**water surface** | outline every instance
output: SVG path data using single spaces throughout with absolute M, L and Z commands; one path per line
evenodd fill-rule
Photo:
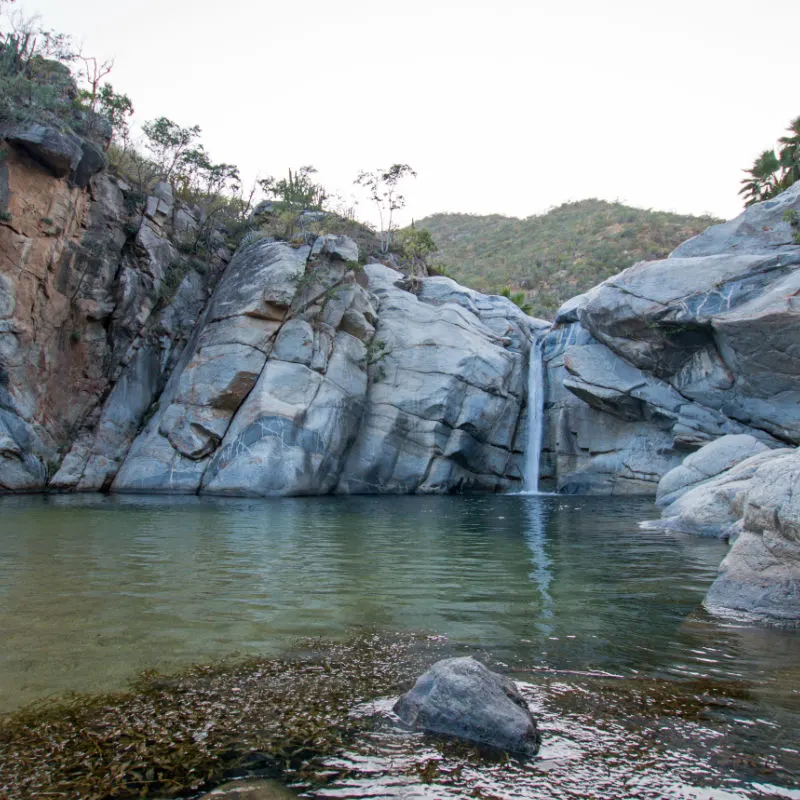
M 657 513 L 648 500 L 541 496 L 293 498 L 269 501 L 91 496 L 5 497 L 0 504 L 0 711 L 61 691 L 118 688 L 143 668 L 170 669 L 235 653 L 279 654 L 301 635 L 343 637 L 355 627 L 424 631 L 446 637 L 454 651 L 483 653 L 535 684 L 552 686 L 539 700 L 544 715 L 562 674 L 571 691 L 608 694 L 596 681 L 655 681 L 696 693 L 697 681 L 718 683 L 732 699 L 726 707 L 760 749 L 773 748 L 784 788 L 800 736 L 800 636 L 791 633 L 733 625 L 707 616 L 699 605 L 727 548 L 721 541 L 639 529 L 636 523 Z

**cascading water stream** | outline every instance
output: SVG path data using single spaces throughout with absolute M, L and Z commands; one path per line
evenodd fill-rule
M 524 470 L 523 491 L 527 493 L 535 494 L 539 493 L 539 478 L 543 423 L 544 391 L 543 346 L 543 339 L 534 339 L 531 345 L 529 360 L 528 391 L 528 433 L 526 445 Z

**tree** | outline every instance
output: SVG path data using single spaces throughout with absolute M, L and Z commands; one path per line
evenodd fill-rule
M 265 193 L 272 196 L 276 201 L 287 209 L 300 210 L 322 210 L 327 199 L 327 193 L 324 187 L 314 181 L 312 177 L 317 171 L 315 167 L 309 165 L 301 167 L 294 172 L 289 168 L 288 179 L 277 179 L 270 177 L 261 180 L 260 184 Z
M 376 205 L 378 209 L 380 222 L 380 253 L 387 253 L 392 240 L 393 233 L 396 228 L 393 221 L 394 212 L 405 206 L 405 198 L 398 190 L 398 185 L 401 180 L 407 177 L 416 177 L 416 172 L 407 164 L 395 163 L 388 170 L 378 169 L 372 172 L 360 171 L 354 183 L 367 190 L 370 198 Z
M 84 80 L 89 88 L 81 92 L 82 97 L 88 104 L 90 110 L 96 113 L 100 97 L 101 81 L 110 74 L 113 69 L 114 63 L 113 59 L 100 62 L 97 58 L 84 55 L 80 53 L 75 57 L 83 62 L 83 67 L 78 74 L 79 79 Z
M 230 192 L 237 192 L 240 187 L 240 178 L 238 169 L 235 165 L 226 163 L 213 163 L 202 144 L 184 152 L 180 157 L 174 171 L 176 188 L 189 199 L 196 200 L 211 196 L 215 196 Z
M 426 229 L 416 228 L 412 220 L 411 226 L 399 233 L 398 238 L 404 256 L 409 259 L 410 273 L 415 276 L 427 267 L 427 257 L 438 249 L 436 244 L 430 232 Z
M 781 167 L 786 171 L 783 180 L 785 184 L 785 188 L 800 180 L 800 116 L 792 120 L 787 130 L 790 135 L 781 137 L 778 142 L 782 145 L 780 152 Z
M 800 116 L 789 123 L 788 134 L 778 140 L 780 146 L 777 150 L 771 149 L 763 151 L 756 159 L 750 170 L 745 170 L 747 177 L 741 181 L 742 187 L 739 192 L 745 199 L 745 207 L 771 198 L 784 191 L 800 179 Z
M 200 136 L 202 130 L 197 125 L 185 128 L 163 116 L 154 120 L 146 122 L 141 126 L 147 140 L 146 147 L 153 157 L 160 171 L 163 180 L 170 181 L 185 154 Z
M 97 112 L 107 118 L 111 124 L 114 136 L 123 142 L 126 148 L 129 136 L 128 118 L 134 113 L 132 101 L 126 94 L 117 94 L 110 83 L 105 83 L 100 88 L 97 100 Z

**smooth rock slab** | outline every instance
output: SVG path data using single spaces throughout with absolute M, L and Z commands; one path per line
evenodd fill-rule
M 748 434 L 730 434 L 713 441 L 687 457 L 680 465 L 663 476 L 658 486 L 656 498 L 657 505 L 666 506 L 674 502 L 692 489 L 707 482 L 727 470 L 753 456 L 768 451 L 768 446 Z
M 460 657 L 439 661 L 420 677 L 413 688 L 399 699 L 393 710 L 405 724 L 429 732 L 451 736 L 524 756 L 533 756 L 538 752 L 541 738 L 527 705 L 513 682 L 491 671 L 471 657 Z

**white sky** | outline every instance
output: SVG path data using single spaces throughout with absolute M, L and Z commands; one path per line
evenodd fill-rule
M 297 0 L 17 0 L 24 12 L 41 14 L 45 26 L 73 35 L 88 54 L 117 59 L 110 81 L 133 99 L 139 123 L 163 114 L 184 125 L 200 124 L 204 143 L 215 160 L 238 163 L 245 176 L 284 175 L 287 168 L 313 163 L 327 187 L 349 194 L 357 171 L 407 161 L 420 177 L 406 184 L 407 215 L 418 218 L 439 211 L 530 215 L 566 201 L 598 197 L 643 207 L 731 217 L 742 208 L 737 194 L 742 169 L 775 140 L 800 110 L 797 77 L 800 73 L 799 0 L 546 0 L 527 2 L 508 0 Z M 358 216 L 373 217 L 363 200 Z

